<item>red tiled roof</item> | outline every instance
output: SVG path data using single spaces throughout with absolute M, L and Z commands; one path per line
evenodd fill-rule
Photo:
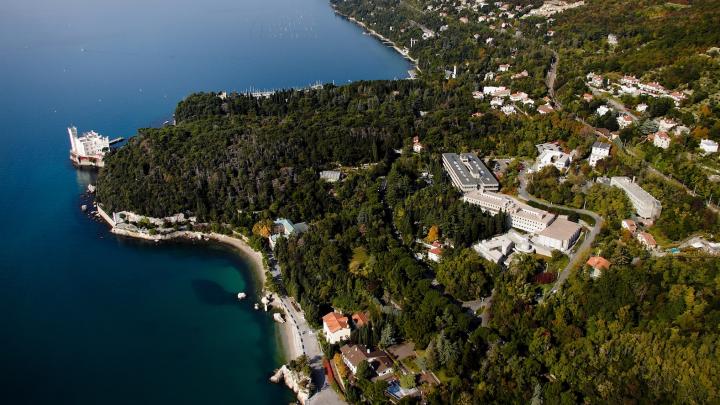
M 357 327 L 362 327 L 368 324 L 369 323 L 369 319 L 368 315 L 364 312 L 357 312 L 351 316 L 353 321 Z
M 323 323 L 327 325 L 328 329 L 331 333 L 337 332 L 339 330 L 348 328 L 348 318 L 339 313 L 335 312 L 331 312 L 324 316 L 323 317 Z
M 611 263 L 607 260 L 604 258 L 600 256 L 593 256 L 587 261 L 587 265 L 588 265 L 596 269 L 601 269 L 606 270 L 610 267 Z

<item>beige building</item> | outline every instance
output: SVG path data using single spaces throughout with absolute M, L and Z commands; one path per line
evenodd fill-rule
M 538 233 L 535 241 L 539 244 L 550 248 L 559 250 L 564 252 L 568 250 L 572 247 L 579 237 L 582 229 L 580 225 L 561 217 L 559 217 L 553 221 L 550 225 Z

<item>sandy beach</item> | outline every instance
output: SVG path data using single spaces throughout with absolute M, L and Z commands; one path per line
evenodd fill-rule
M 117 228 L 111 218 L 103 211 L 101 207 L 97 207 L 100 215 L 111 228 L 111 232 L 118 235 L 141 239 L 157 241 L 167 241 L 181 239 L 214 241 L 232 247 L 248 260 L 260 284 L 259 288 L 261 297 L 265 294 L 264 287 L 266 276 L 262 253 L 255 250 L 244 240 L 240 238 L 216 233 L 208 233 L 189 231 L 178 231 L 163 235 L 151 235 L 146 233 L 134 232 Z M 286 323 L 277 324 L 276 340 L 281 345 L 286 362 L 294 359 L 303 354 L 298 328 L 285 306 L 280 297 L 273 295 L 274 299 L 271 305 L 282 310 L 286 315 Z

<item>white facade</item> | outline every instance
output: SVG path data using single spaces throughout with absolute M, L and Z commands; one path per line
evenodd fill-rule
M 700 143 L 700 148 L 706 153 L 717 153 L 718 151 L 718 143 L 709 139 L 702 139 Z
M 610 110 L 607 106 L 603 105 L 599 107 L 598 107 L 596 111 L 596 114 L 599 116 L 603 116 L 609 112 L 610 112 Z
M 588 160 L 591 167 L 595 167 L 598 161 L 603 159 L 609 156 L 611 148 L 611 145 L 606 143 L 596 142 L 592 148 L 591 154 Z
M 545 167 L 552 165 L 556 167 L 557 169 L 562 171 L 568 168 L 572 160 L 572 156 L 561 151 L 545 150 L 540 155 L 537 159 L 537 171 L 541 170 Z
M 665 132 L 659 132 L 655 134 L 654 133 L 653 141 L 653 145 L 657 147 L 659 147 L 665 149 L 669 148 L 671 140 L 670 136 Z
M 68 132 L 71 146 L 70 155 L 72 161 L 78 165 L 103 166 L 102 159 L 110 147 L 109 137 L 101 135 L 94 131 L 90 131 L 82 134 L 82 136 L 78 136 L 77 127 L 68 127 Z
M 474 191 L 466 194 L 463 198 L 463 201 L 478 206 L 484 211 L 496 214 L 502 211 L 508 215 L 511 227 L 528 232 L 537 232 L 543 230 L 555 219 L 555 215 L 543 210 L 535 208 L 520 202 L 507 195 L 491 192 Z
M 510 115 L 515 114 L 516 111 L 514 106 L 512 105 L 506 105 L 502 107 L 501 106 L 501 111 L 506 115 Z
M 639 216 L 643 218 L 650 219 L 656 218 L 660 215 L 662 207 L 660 202 L 633 181 L 627 177 L 612 177 L 610 182 L 611 186 L 619 187 L 625 192 Z
M 617 121 L 620 128 L 621 129 L 627 128 L 633 124 L 633 120 L 631 116 L 627 115 L 622 115 L 617 118 Z

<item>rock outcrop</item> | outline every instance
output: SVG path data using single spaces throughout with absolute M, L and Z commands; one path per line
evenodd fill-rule
M 308 399 L 310 395 L 309 389 L 310 381 L 309 377 L 299 375 L 299 373 L 292 371 L 285 365 L 284 365 L 276 371 L 270 379 L 271 382 L 276 383 L 283 381 L 286 385 L 289 388 L 295 393 L 299 402 L 304 405 Z

